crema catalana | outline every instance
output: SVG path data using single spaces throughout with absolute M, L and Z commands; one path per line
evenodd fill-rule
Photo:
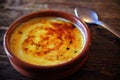
M 12 51 L 17 57 L 26 62 L 32 64 L 36 65 L 40 65 L 44 66 L 60 64 L 70 60 L 77 56 L 80 52 L 83 46 L 84 41 L 83 36 L 80 30 L 74 24 L 67 20 L 61 18 L 51 17 L 45 17 L 41 18 L 35 18 L 20 24 L 14 31 L 11 36 L 10 43 L 10 47 Z

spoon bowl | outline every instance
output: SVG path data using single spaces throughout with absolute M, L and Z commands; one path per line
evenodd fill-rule
M 96 23 L 94 22 L 98 21 L 98 15 L 92 10 L 91 10 L 88 8 L 81 7 L 80 9 L 80 13 L 76 7 L 74 11 L 76 16 L 81 18 L 87 23 Z M 90 16 L 85 16 L 88 15 Z
M 120 32 L 114 29 L 110 26 L 100 21 L 99 21 L 97 13 L 93 10 L 85 7 L 78 7 L 80 8 L 76 8 L 75 7 L 74 12 L 76 16 L 81 18 L 81 20 L 82 18 L 84 22 L 85 21 L 87 23 L 95 24 L 99 25 L 103 27 L 112 33 L 119 38 L 120 38 Z

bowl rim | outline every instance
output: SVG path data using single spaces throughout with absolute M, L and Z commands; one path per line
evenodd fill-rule
M 22 64 L 24 66 L 28 66 L 32 68 L 47 69 L 55 68 L 60 67 L 64 67 L 62 66 L 68 65 L 72 63 L 73 65 L 73 61 L 74 62 L 78 59 L 84 56 L 86 52 L 87 51 L 88 51 L 90 44 L 90 39 L 91 35 L 90 37 L 90 31 L 86 23 L 81 19 L 72 14 L 66 12 L 55 10 L 41 10 L 43 11 L 38 11 L 29 13 L 20 17 L 13 22 L 9 27 L 5 33 L 3 40 L 3 46 L 6 53 L 9 59 L 17 60 L 15 61 L 20 63 L 18 64 Z M 84 25 L 84 28 L 87 34 L 86 41 L 84 46 L 79 55 L 78 54 L 75 58 L 60 64 L 52 65 L 45 66 L 39 65 L 37 65 L 31 64 L 20 59 L 16 56 L 15 56 L 11 50 L 10 51 L 9 42 L 10 36 L 8 36 L 11 31 L 11 29 L 15 28 L 16 26 L 13 25 L 20 23 L 22 19 L 26 18 L 32 15 L 38 14 L 39 13 L 43 14 L 41 13 L 48 13 L 46 14 L 50 13 L 54 13 L 55 14 L 56 13 L 60 15 L 69 17 L 76 20 L 77 21 L 78 21 Z

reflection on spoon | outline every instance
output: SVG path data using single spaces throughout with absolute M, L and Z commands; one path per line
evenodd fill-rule
M 115 30 L 110 26 L 100 21 L 99 22 L 98 16 L 96 12 L 88 8 L 84 7 L 79 7 L 81 8 L 76 8 L 75 7 L 74 12 L 76 16 L 81 18 L 82 19 L 87 23 L 97 24 L 103 27 L 111 32 L 119 38 L 120 38 L 120 32 L 119 32 Z

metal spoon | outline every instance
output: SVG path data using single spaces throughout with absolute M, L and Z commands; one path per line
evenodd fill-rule
M 99 21 L 97 13 L 91 9 L 84 7 L 78 7 L 80 8 L 76 8 L 75 7 L 74 12 L 76 16 L 81 18 L 82 19 L 87 23 L 90 23 L 99 25 L 103 27 L 114 34 L 115 35 L 119 38 L 120 38 L 120 32 L 117 31 L 110 26 L 100 21 Z

